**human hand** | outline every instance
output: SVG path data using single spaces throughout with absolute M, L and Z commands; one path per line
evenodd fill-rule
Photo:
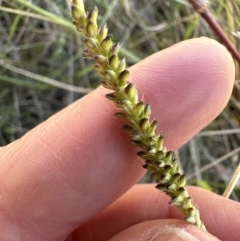
M 168 198 L 150 185 L 134 185 L 144 173 L 141 160 L 136 157 L 136 150 L 129 144 L 130 138 L 121 129 L 122 121 L 113 116 L 117 108 L 103 96 L 108 91 L 100 87 L 88 95 L 74 103 L 35 128 L 20 139 L 0 150 L 1 161 L 0 166 L 0 241 L 7 241 L 85 241 L 155 240 L 180 240 L 182 234 L 182 240 L 195 240 L 191 237 L 187 239 L 185 230 L 200 240 L 218 240 L 209 234 L 183 221 L 176 219 L 183 218 L 177 209 L 168 205 Z M 183 42 L 150 57 L 130 68 L 132 82 L 136 83 L 140 96 L 144 95 L 145 102 L 151 104 L 154 117 L 158 120 L 159 128 L 165 132 L 165 144 L 170 150 L 178 148 L 210 122 L 222 111 L 231 94 L 234 77 L 234 67 L 232 59 L 224 47 L 211 40 L 201 38 Z M 195 187 L 190 187 L 189 192 L 199 207 L 202 218 L 208 231 L 221 240 L 236 241 L 240 235 L 240 204 Z

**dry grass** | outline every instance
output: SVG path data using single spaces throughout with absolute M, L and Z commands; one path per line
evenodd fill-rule
M 83 96 L 97 86 L 99 78 L 93 70 L 91 64 L 82 58 L 82 49 L 81 36 L 75 32 L 71 22 L 68 0 L 33 0 L 32 4 L 22 0 L 2 0 L 0 10 L 0 80 L 0 145 L 5 145 L 20 137 L 29 130 L 72 102 Z M 200 36 L 206 36 L 210 38 L 217 38 L 206 23 L 192 9 L 186 0 L 88 0 L 86 3 L 88 10 L 95 5 L 99 7 L 101 18 L 99 19 L 100 23 L 108 22 L 108 26 L 115 39 L 123 43 L 122 54 L 126 55 L 130 65 L 155 52 L 168 47 L 182 40 Z M 210 189 L 219 193 L 223 192 L 239 162 L 240 152 L 240 77 L 239 64 L 236 63 L 236 82 L 234 92 L 228 105 L 219 117 L 177 152 L 182 165 L 186 171 L 189 182 Z M 211 0 L 209 4 L 211 11 L 233 42 L 237 49 L 240 49 L 240 21 L 233 16 L 240 16 L 240 2 L 236 0 Z M 238 201 L 240 197 L 239 183 L 230 197 Z M 147 181 L 147 175 L 143 181 Z

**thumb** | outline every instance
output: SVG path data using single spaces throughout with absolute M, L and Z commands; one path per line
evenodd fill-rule
M 219 239 L 213 236 L 208 232 L 201 229 L 196 226 L 192 225 L 180 220 L 155 220 L 153 221 L 145 222 L 133 226 L 123 231 L 115 236 L 108 241 L 121 241 L 125 240 L 134 241 L 136 240 L 141 241 L 149 241 L 147 240 L 156 241 L 202 241 L 219 241 Z

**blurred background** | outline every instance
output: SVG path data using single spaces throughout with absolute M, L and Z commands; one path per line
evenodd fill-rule
M 74 101 L 82 97 L 98 86 L 99 77 L 93 70 L 91 62 L 82 58 L 82 38 L 75 30 L 71 20 L 69 0 L 0 0 L 0 146 L 3 146 L 19 138 L 31 129 Z M 86 0 L 86 9 L 90 9 L 97 5 L 99 9 L 99 25 L 108 22 L 109 31 L 114 36 L 113 40 L 123 42 L 121 55 L 126 56 L 129 67 L 147 56 L 183 40 L 203 36 L 219 40 L 207 23 L 195 12 L 186 0 Z M 224 190 L 239 163 L 240 155 L 240 73 L 239 63 L 236 62 L 236 80 L 234 90 L 230 102 L 218 118 L 180 149 L 176 154 L 186 172 L 189 184 L 197 185 L 221 194 Z M 240 0 L 209 0 L 208 7 L 235 46 L 240 52 Z M 240 187 L 238 184 L 230 198 L 240 201 Z M 148 174 L 140 181 L 150 182 Z

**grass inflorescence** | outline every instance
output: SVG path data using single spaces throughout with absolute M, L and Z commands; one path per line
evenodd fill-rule
M 173 154 L 173 152 L 169 151 L 164 147 L 163 142 L 164 138 L 162 134 L 156 134 L 157 121 L 150 119 L 151 107 L 139 99 L 137 90 L 133 84 L 129 81 L 130 74 L 126 67 L 125 59 L 119 59 L 118 54 L 121 44 L 112 42 L 112 37 L 109 33 L 106 24 L 99 28 L 97 23 L 98 11 L 96 7 L 88 13 L 85 12 L 84 3 L 80 0 L 74 0 L 72 8 L 72 17 L 77 30 L 85 35 L 85 43 L 88 49 L 83 53 L 86 57 L 94 60 L 95 64 L 94 68 L 102 77 L 101 85 L 108 89 L 115 91 L 105 96 L 114 102 L 120 111 L 115 115 L 121 118 L 128 120 L 128 124 L 123 126 L 123 129 L 131 135 L 133 145 L 142 149 L 136 154 L 146 161 L 143 167 L 147 169 L 151 174 L 151 178 L 158 183 L 156 188 L 164 192 L 171 197 L 170 204 L 177 206 L 184 214 L 187 221 L 204 229 L 206 229 L 200 218 L 198 209 L 193 203 L 191 198 L 188 193 L 186 186 L 186 179 L 184 174 Z

